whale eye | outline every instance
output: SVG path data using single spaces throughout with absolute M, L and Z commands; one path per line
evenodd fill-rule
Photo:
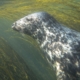
M 32 18 L 28 19 L 30 18 L 26 18 L 27 21 L 32 21 Z

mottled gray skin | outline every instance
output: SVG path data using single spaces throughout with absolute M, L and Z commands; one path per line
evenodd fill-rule
M 46 55 L 48 61 L 53 67 L 56 71 L 57 80 L 79 80 L 80 72 L 80 33 L 66 27 L 64 27 L 55 20 L 52 16 L 45 12 L 36 12 L 38 13 L 34 13 L 24 17 L 25 18 L 22 18 L 14 23 L 13 24 L 12 28 L 17 31 L 23 33 L 27 34 L 31 36 L 35 39 L 37 40 L 40 45 L 40 46 L 44 51 Z

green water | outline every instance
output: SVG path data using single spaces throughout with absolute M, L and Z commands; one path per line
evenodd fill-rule
M 24 40 L 28 40 L 22 37 L 24 36 L 21 36 L 21 34 L 14 32 L 16 31 L 11 30 L 11 26 L 12 22 L 8 20 L 4 19 L 0 19 L 0 29 L 1 27 L 0 32 L 0 36 L 4 38 L 5 42 L 6 40 L 10 47 L 14 49 L 12 50 L 15 50 L 22 58 L 26 63 L 28 66 L 34 73 L 38 78 L 40 80 L 50 80 L 48 79 L 52 80 L 56 78 L 55 77 L 54 75 L 55 75 L 53 70 L 48 64 L 45 59 L 44 57 L 43 59 L 43 55 L 42 52 L 38 49 L 36 49 L 35 45 L 32 45 L 34 44 L 26 41 Z
M 1 37 L 0 40 L 0 80 L 39 80 L 39 77 L 34 74 L 34 73 L 23 60 L 13 49 L 9 46 L 5 40 Z
M 12 23 L 16 20 L 24 16 L 25 16 L 30 13 L 38 11 L 45 11 L 49 13 L 55 17 L 60 23 L 65 25 L 78 31 L 80 31 L 80 1 L 78 0 L 73 0 L 65 1 L 67 0 L 62 1 L 60 0 L 60 3 L 58 0 L 54 1 L 56 0 L 51 1 L 47 0 L 43 1 L 39 0 L 30 0 L 32 1 L 26 0 L 16 0 L 12 1 L 8 0 L 2 0 L 4 1 L 0 1 L 0 45 L 0 60 L 2 64 L 5 62 L 6 68 L 6 70 L 5 70 L 5 67 L 3 72 L 2 66 L 5 66 L 0 64 L 0 71 L 2 71 L 3 73 L 2 76 L 5 76 L 8 78 L 5 79 L 7 80 L 40 80 L 56 80 L 55 72 L 52 67 L 48 64 L 44 56 L 44 53 L 40 50 L 39 46 L 36 42 L 36 41 L 32 39 L 32 38 L 27 35 L 24 36 L 26 37 L 21 36 L 23 35 L 17 32 L 12 30 L 11 27 Z M 9 61 L 11 60 L 11 63 L 8 65 L 15 65 L 15 67 L 19 67 L 16 69 L 20 71 L 15 72 L 16 74 L 16 75 L 13 74 L 9 75 L 6 76 L 6 75 L 4 72 L 5 71 L 8 70 L 8 74 L 13 73 L 15 69 L 9 69 L 7 68 L 8 66 L 6 61 L 10 62 Z M 12 57 L 11 54 L 12 54 L 14 58 L 15 58 L 15 55 L 17 55 L 17 59 L 13 60 L 15 59 L 9 57 Z M 19 62 L 14 63 L 15 60 L 18 60 L 19 58 Z M 29 78 L 26 78 L 26 76 L 23 76 L 26 73 Z M 2 78 L 1 78 L 0 79 L 1 80 L 6 80 Z M 2 52 L 6 53 L 3 55 L 2 55 L 3 53 Z M 22 70 L 25 68 L 27 70 Z M 11 76 L 13 77 L 7 77 L 7 76 Z M 20 76 L 21 76 L 23 77 L 21 79 Z M 8 60 L 8 56 L 10 59 Z M 13 53 L 14 50 L 15 54 Z M 24 67 L 27 66 L 26 68 Z M 24 68 L 19 68 L 22 67 Z M 22 60 L 22 62 L 20 61 Z M 13 76 L 17 76 L 15 77 Z M 3 43 L 5 44 L 2 44 Z M 21 62 L 21 65 L 20 63 Z M 22 73 L 24 74 L 21 74 Z M 31 77 L 33 78 L 30 78 Z

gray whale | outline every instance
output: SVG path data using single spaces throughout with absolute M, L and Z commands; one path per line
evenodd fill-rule
M 79 80 L 80 74 L 80 33 L 76 31 L 69 28 L 63 26 L 53 17 L 49 14 L 45 12 L 35 12 L 37 13 L 30 14 L 20 19 L 13 23 L 12 28 L 17 31 L 21 33 L 27 34 L 31 36 L 35 39 L 36 39 L 42 49 L 45 53 L 47 58 L 47 60 L 53 67 L 55 71 L 56 69 L 56 72 L 57 80 Z

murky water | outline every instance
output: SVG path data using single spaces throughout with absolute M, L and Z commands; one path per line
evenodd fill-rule
M 56 80 L 55 72 L 52 67 L 48 64 L 45 57 L 44 58 L 44 53 L 40 50 L 39 46 L 36 42 L 36 41 L 31 38 L 30 37 L 26 35 L 27 36 L 23 37 L 22 34 L 16 32 L 11 29 L 11 26 L 14 21 L 30 13 L 38 11 L 45 11 L 49 13 L 54 16 L 57 20 L 63 24 L 76 30 L 80 31 L 80 16 L 79 18 L 80 10 L 80 1 L 78 0 L 73 0 L 71 3 L 70 1 L 66 3 L 64 2 L 52 1 L 44 0 L 46 1 L 37 0 L 33 1 L 35 0 L 28 1 L 24 0 L 24 2 L 21 0 L 20 1 L 18 0 L 17 0 L 12 1 L 6 0 L 10 2 L 1 1 L 3 2 L 0 1 L 0 38 L 3 38 L 0 42 L 0 44 L 2 43 L 3 39 L 5 40 L 3 41 L 7 43 L 8 46 L 3 45 L 4 46 L 7 48 L 9 46 L 14 51 L 16 52 L 14 53 L 19 55 L 17 56 L 20 56 L 24 61 L 26 66 L 27 65 L 31 71 L 30 75 L 33 72 L 36 77 L 37 80 Z M 20 77 L 16 78 L 13 77 L 13 79 L 11 77 L 11 80 L 17 80 L 19 79 L 20 80 Z M 9 53 L 11 50 L 9 52 L 9 48 L 8 50 L 8 53 L 11 54 L 12 53 Z M 0 46 L 0 50 L 2 49 L 1 45 Z M 5 57 L 6 61 L 8 59 Z M 0 70 L 2 70 L 2 69 L 0 66 Z M 25 80 L 28 80 L 26 77 Z M 31 80 L 35 80 L 33 79 L 28 79 Z M 0 59 L 4 59 L 2 58 L 0 57 Z M 7 56 L 5 55 L 4 53 L 4 56 Z M 10 57 L 9 54 L 8 56 Z M 3 50 L 4 52 L 4 49 Z M 1 66 L 1 63 L 0 65 Z M 22 68 L 22 65 L 21 66 Z M 24 69 L 24 66 L 23 67 Z

